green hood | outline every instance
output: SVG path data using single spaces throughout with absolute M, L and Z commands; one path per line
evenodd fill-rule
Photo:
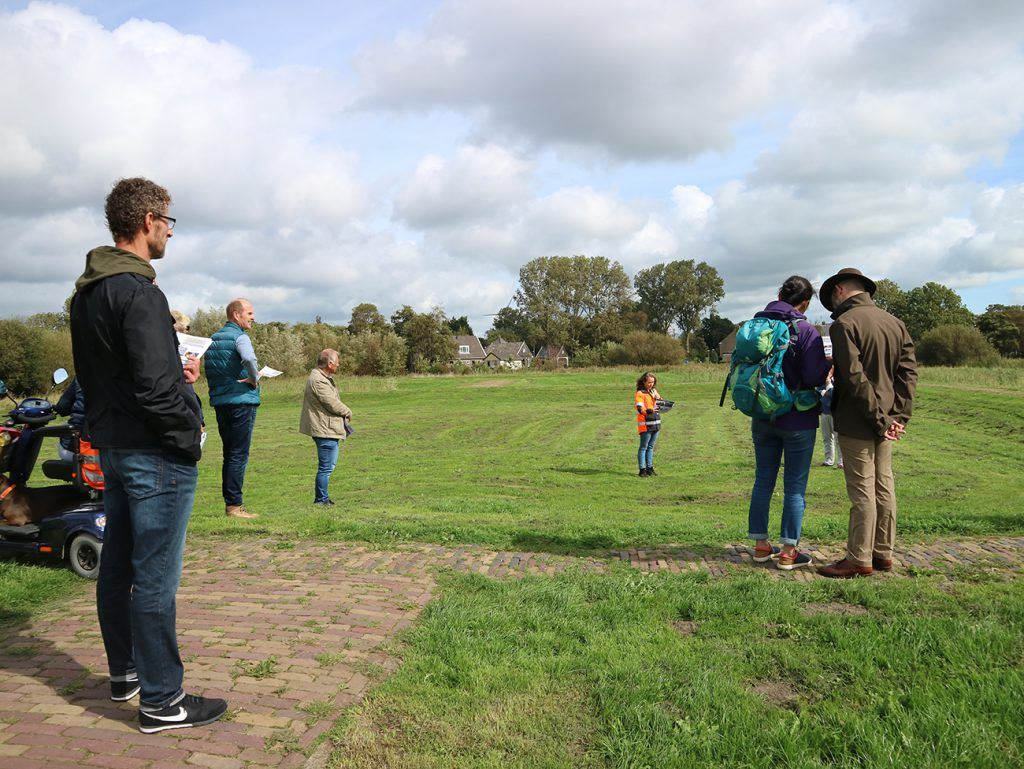
M 98 281 L 117 274 L 130 273 L 140 274 L 152 281 L 156 279 L 156 273 L 153 267 L 147 262 L 133 253 L 111 246 L 103 246 L 94 249 L 87 254 L 85 270 L 75 283 L 76 290 L 80 290 Z

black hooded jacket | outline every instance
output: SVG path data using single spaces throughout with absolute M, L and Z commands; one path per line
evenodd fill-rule
M 71 329 L 76 375 L 85 395 L 87 432 L 97 447 L 168 451 L 181 460 L 196 462 L 200 457 L 200 418 L 197 398 L 186 386 L 167 299 L 152 280 L 155 273 L 149 263 L 121 249 L 102 247 L 90 252 L 85 273 L 76 284 L 77 290 L 71 305 Z

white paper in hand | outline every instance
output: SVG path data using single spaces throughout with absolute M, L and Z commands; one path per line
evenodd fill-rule
M 177 336 L 179 344 L 179 354 L 183 356 L 190 353 L 194 355 L 198 358 L 202 357 L 212 343 L 212 339 L 203 337 L 195 336 L 177 332 Z
M 284 372 L 268 367 L 270 366 L 265 366 L 258 372 L 261 378 L 266 377 L 270 378 L 278 376 Z

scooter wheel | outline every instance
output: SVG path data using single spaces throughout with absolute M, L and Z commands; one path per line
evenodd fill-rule
M 98 578 L 102 547 L 102 543 L 95 537 L 86 533 L 77 536 L 73 541 L 69 549 L 68 557 L 70 567 L 78 576 L 88 579 L 94 580 Z

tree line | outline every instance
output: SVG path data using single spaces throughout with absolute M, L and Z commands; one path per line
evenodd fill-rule
M 878 280 L 874 300 L 879 306 L 903 320 L 916 344 L 919 361 L 928 365 L 993 365 L 999 358 L 1024 359 L 1024 305 L 990 304 L 983 313 L 976 315 L 965 306 L 962 299 L 953 289 L 933 281 L 909 290 L 904 290 L 890 279 Z
M 565 347 L 575 366 L 633 365 L 657 366 L 677 364 L 685 359 L 717 360 L 717 346 L 737 326 L 732 320 L 719 316 L 714 309 L 725 293 L 724 281 L 713 266 L 698 260 L 675 260 L 640 270 L 631 280 L 619 262 L 600 256 L 541 256 L 520 268 L 518 288 L 508 306 L 498 311 L 481 341 L 486 345 L 499 339 L 524 342 L 534 351 L 547 344 Z M 438 373 L 467 370 L 458 360 L 455 334 L 474 335 L 467 316 L 449 317 L 440 306 L 422 313 L 405 304 L 386 317 L 375 304 L 361 303 L 353 307 L 348 325 L 323 323 L 319 317 L 309 323 L 258 322 L 249 333 L 261 361 L 292 375 L 301 375 L 314 365 L 319 351 L 328 347 L 340 351 L 342 374 L 390 376 L 406 373 Z M 922 362 L 931 365 L 988 365 L 1002 358 L 1024 358 L 1024 306 L 991 305 L 981 315 L 972 314 L 955 291 L 934 281 L 906 291 L 890 280 L 879 280 L 875 302 L 907 323 Z M 0 320 L 0 374 L 13 392 L 36 392 L 45 389 L 54 367 L 72 367 L 68 314 L 70 297 L 60 312 L 39 313 L 22 319 Z M 206 308 L 192 313 L 191 333 L 207 337 L 224 325 L 224 308 Z

